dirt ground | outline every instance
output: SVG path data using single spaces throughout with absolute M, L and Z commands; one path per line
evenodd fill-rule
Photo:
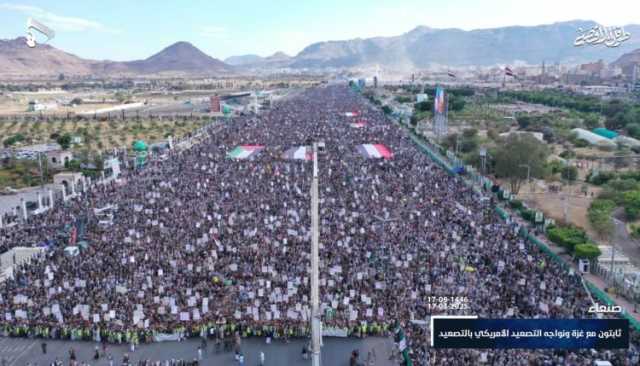
M 546 217 L 550 217 L 556 220 L 556 222 L 564 221 L 564 212 L 565 202 L 562 197 L 567 196 L 567 216 L 570 223 L 576 226 L 583 228 L 591 237 L 595 237 L 595 233 L 591 227 L 587 217 L 587 212 L 592 200 L 596 198 L 601 190 L 599 187 L 589 186 L 586 197 L 581 190 L 582 184 L 577 184 L 562 187 L 562 191 L 558 192 L 551 192 L 547 186 L 536 185 L 534 189 L 531 189 L 532 185 L 527 184 L 522 187 L 517 197 L 526 203 L 529 207 L 542 211 Z

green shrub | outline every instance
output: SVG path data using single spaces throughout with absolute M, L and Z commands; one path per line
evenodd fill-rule
M 625 172 L 619 174 L 620 179 L 627 180 L 634 180 L 638 182 L 640 182 L 640 170 L 634 170 Z
M 25 136 L 23 134 L 19 133 L 18 133 L 4 140 L 3 143 L 4 146 L 7 147 L 14 145 L 16 143 L 21 142 L 25 140 Z
M 586 243 L 582 244 L 577 244 L 574 249 L 574 253 L 575 257 L 585 259 L 594 259 L 598 258 L 601 254 L 600 250 L 595 244 L 591 243 Z
M 583 139 L 577 139 L 573 142 L 576 147 L 581 148 L 587 147 L 590 145 L 589 142 Z
M 570 226 L 563 227 L 554 227 L 547 230 L 547 237 L 553 242 L 567 249 L 571 252 L 573 252 L 576 245 L 586 243 L 588 239 L 585 232 L 578 228 Z
M 574 182 L 577 178 L 578 174 L 578 169 L 574 166 L 566 166 L 562 168 L 561 174 L 562 178 L 570 182 Z
M 640 225 L 632 225 L 634 224 L 630 225 L 631 232 L 630 234 L 632 237 L 637 239 L 640 238 Z
M 616 191 L 621 192 L 625 192 L 637 190 L 640 188 L 640 184 L 636 180 L 632 179 L 622 179 L 618 178 L 610 181 L 607 184 L 610 188 Z
M 528 221 L 529 221 L 533 222 L 535 219 L 535 211 L 533 210 L 526 209 L 522 209 L 520 212 L 522 218 Z
M 553 160 L 547 163 L 547 168 L 552 176 L 553 175 L 554 175 L 561 172 L 564 166 L 564 165 L 561 161 L 557 160 Z
M 631 191 L 624 193 L 623 198 L 623 204 L 625 211 L 625 213 L 628 219 L 633 220 L 637 219 L 640 215 L 640 191 L 636 190 L 637 191 Z
M 559 154 L 560 157 L 564 159 L 568 159 L 575 158 L 576 156 L 575 152 L 571 150 L 564 150 L 563 152 Z
M 615 178 L 616 178 L 616 174 L 613 172 L 599 172 L 595 177 L 592 170 L 587 177 L 588 182 L 598 186 L 602 185 Z
M 512 209 L 519 210 L 523 207 L 523 205 L 522 201 L 513 199 L 515 200 L 510 201 L 510 203 L 509 204 Z
M 602 210 L 607 212 L 611 212 L 616 207 L 616 203 L 614 201 L 605 199 L 595 199 L 591 204 L 589 210 Z

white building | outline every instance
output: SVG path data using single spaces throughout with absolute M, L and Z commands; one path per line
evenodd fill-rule
M 582 139 L 593 145 L 604 146 L 610 146 L 615 147 L 616 143 L 611 140 L 581 128 L 577 128 L 570 130 L 576 134 L 578 139 Z
M 48 164 L 53 168 L 60 169 L 65 167 L 65 164 L 73 159 L 73 155 L 71 151 L 65 150 L 55 150 L 51 151 L 46 152 Z
M 27 111 L 29 112 L 33 112 L 50 110 L 54 110 L 58 108 L 58 106 L 56 102 L 48 103 L 43 103 L 36 101 L 38 100 L 33 100 L 29 102 L 29 103 Z
M 640 145 L 640 140 L 638 140 L 634 138 L 627 136 L 619 135 L 613 139 L 616 143 L 619 143 L 625 146 L 635 147 L 639 147 Z

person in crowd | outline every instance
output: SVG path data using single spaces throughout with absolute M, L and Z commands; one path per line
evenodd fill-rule
M 308 143 L 322 140 L 326 147 L 318 154 L 320 213 L 320 305 L 325 329 L 342 329 L 350 336 L 390 336 L 396 320 L 403 326 L 414 363 L 419 366 L 428 355 L 439 364 L 477 365 L 481 359 L 492 365 L 566 364 L 573 365 L 591 364 L 602 352 L 587 350 L 550 351 L 546 350 L 436 350 L 427 348 L 429 334 L 409 321 L 449 312 L 428 301 L 429 296 L 455 296 L 458 300 L 458 314 L 494 318 L 589 318 L 590 299 L 578 277 L 547 257 L 537 246 L 519 237 L 520 222 L 505 223 L 496 215 L 490 201 L 441 168 L 415 147 L 408 132 L 395 125 L 381 112 L 347 87 L 333 85 L 305 90 L 299 97 L 282 100 L 259 115 L 238 116 L 225 125 L 213 124 L 200 131 L 201 141 L 186 150 L 172 149 L 164 161 L 152 157 L 142 169 L 125 170 L 120 180 L 90 187 L 85 194 L 16 225 L 0 227 L 0 254 L 17 246 L 41 246 L 47 249 L 29 262 L 17 265 L 13 277 L 0 284 L 0 329 L 14 336 L 36 335 L 42 338 L 92 340 L 134 346 L 164 337 L 195 337 L 212 333 L 218 342 L 227 339 L 240 358 L 240 338 L 255 336 L 283 340 L 310 336 L 310 195 L 313 169 Z M 630 349 L 612 351 L 611 363 L 629 366 L 639 355 L 638 333 L 632 332 Z M 78 256 L 68 255 L 64 250 L 73 231 L 88 244 Z M 113 214 L 112 224 L 106 228 L 100 224 L 100 210 Z M 303 153 L 286 154 L 291 149 Z

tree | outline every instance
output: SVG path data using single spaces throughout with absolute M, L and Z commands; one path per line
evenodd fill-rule
M 623 204 L 625 211 L 626 216 L 631 220 L 637 219 L 640 214 L 640 191 L 636 190 L 636 191 L 627 192 L 623 194 Z
M 410 119 L 410 125 L 415 127 L 417 125 L 418 119 L 415 113 L 413 114 L 412 115 Z
M 58 137 L 57 142 L 62 148 L 63 150 L 67 150 L 70 147 L 71 143 L 71 135 L 67 133 L 63 135 Z
M 528 134 L 517 135 L 513 134 L 509 136 L 498 145 L 496 152 L 493 156 L 495 161 L 495 172 L 497 177 L 506 179 L 509 183 L 511 192 L 518 193 L 522 183 L 527 177 L 527 169 L 522 166 L 528 165 L 531 177 L 544 177 L 545 168 L 545 163 L 549 154 L 547 147 L 536 139 Z
M 478 133 L 478 130 L 475 128 L 468 128 L 463 130 L 463 137 L 466 139 L 470 139 L 476 137 Z
M 4 140 L 3 143 L 4 146 L 7 147 L 14 145 L 16 143 L 21 142 L 25 140 L 25 136 L 19 133 L 18 133 Z
M 487 132 L 487 137 L 490 139 L 494 141 L 497 141 L 499 138 L 499 132 L 497 129 L 493 128 L 489 128 Z
M 454 95 L 450 94 L 449 103 L 449 110 L 454 111 L 461 111 L 464 107 L 466 103 L 463 97 L 455 97 Z
M 588 113 L 583 119 L 583 121 L 585 128 L 590 129 L 594 129 L 600 127 L 600 119 L 598 115 L 593 113 Z
M 570 184 L 574 182 L 577 178 L 578 174 L 578 169 L 574 166 L 566 166 L 562 168 L 561 175 L 563 179 L 567 180 Z
M 407 103 L 411 102 L 412 99 L 408 96 L 398 96 L 394 99 L 399 103 Z
M 635 138 L 640 138 L 640 123 L 631 123 L 626 126 L 628 134 L 632 137 Z
M 386 114 L 387 114 L 387 115 L 392 113 L 392 109 L 387 105 L 386 105 L 382 107 L 382 111 Z
M 518 114 L 516 117 L 516 119 L 520 129 L 524 130 L 528 128 L 531 123 L 532 118 L 526 114 Z
M 127 96 L 122 92 L 117 92 L 114 96 L 119 103 L 123 103 L 127 98 Z
M 614 225 L 611 216 L 616 206 L 615 201 L 604 199 L 596 199 L 591 204 L 588 210 L 588 218 L 591 225 L 601 239 L 606 239 L 613 233 Z
M 414 106 L 414 108 L 422 112 L 431 111 L 432 105 L 432 104 L 427 101 L 422 101 L 424 102 L 416 103 Z

